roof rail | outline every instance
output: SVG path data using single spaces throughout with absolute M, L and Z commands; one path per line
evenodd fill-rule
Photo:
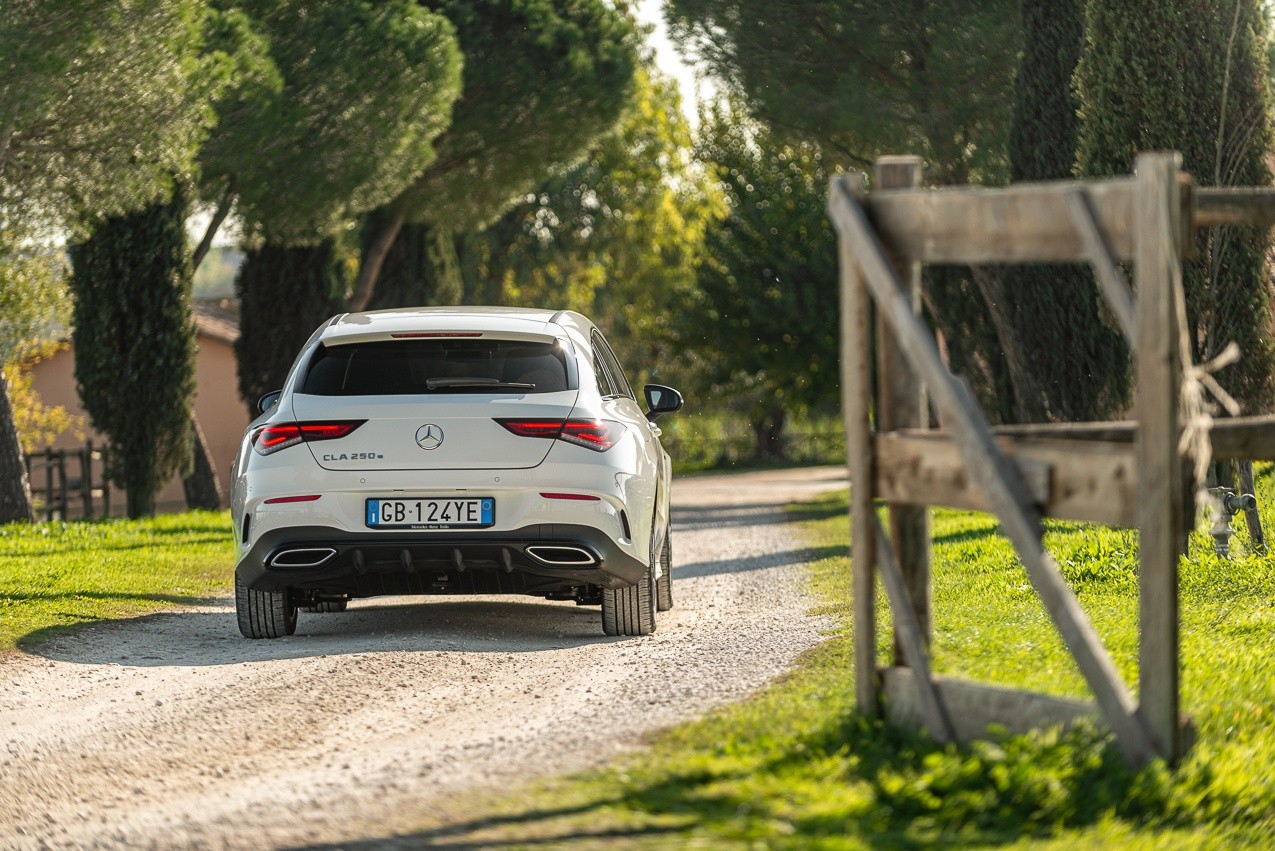
M 328 327 L 331 327 L 338 323 L 344 316 L 348 315 L 348 313 L 342 313 L 333 317 L 328 323 Z
M 551 324 L 559 324 L 559 320 L 564 314 L 569 311 L 562 309 L 556 312 L 552 315 L 548 321 Z

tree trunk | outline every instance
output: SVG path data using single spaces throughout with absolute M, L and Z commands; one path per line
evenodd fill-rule
M 995 271 L 991 272 L 979 267 L 970 267 L 971 274 L 986 304 L 1004 356 L 1015 397 L 1016 419 L 1021 422 L 1047 422 L 1048 418 L 1043 402 L 1043 394 L 1031 371 L 1018 335 L 1009 319 L 1011 312 L 1002 284 Z
M 234 190 L 232 182 L 228 182 L 219 200 L 218 205 L 210 221 L 200 242 L 196 248 L 192 257 L 192 273 L 197 270 L 210 249 L 216 234 L 233 206 L 237 194 Z
M 1250 537 L 1252 551 L 1265 555 L 1267 549 L 1258 509 L 1245 509 L 1245 518 Z M 1255 494 L 1255 487 L 1253 469 L 1253 462 L 1249 460 L 1242 460 L 1236 463 L 1239 471 L 1240 487 L 1239 492 L 1246 494 Z
M 784 408 L 777 401 L 771 403 L 760 416 L 756 417 L 751 424 L 756 438 L 754 453 L 754 459 L 776 461 L 785 459 L 783 432 L 786 416 Z
M 14 130 L 14 126 L 11 122 L 0 131 L 0 174 L 2 174 L 7 163 L 8 151 Z
M 355 312 L 366 310 L 373 299 L 382 268 L 405 223 L 405 214 L 391 207 L 373 211 L 369 215 L 369 223 L 376 222 L 371 239 L 365 248 L 361 260 L 359 274 L 348 303 L 348 311 Z
M 30 489 L 22 450 L 15 425 L 6 380 L 0 374 L 0 523 L 19 522 L 33 522 L 33 517 Z
M 182 479 L 187 507 L 193 509 L 217 510 L 221 505 L 222 495 L 212 458 L 205 436 L 197 418 L 192 415 L 191 424 L 193 435 L 193 464 L 191 473 Z
M 151 517 L 155 514 L 155 494 L 129 488 L 126 492 L 126 514 L 131 519 L 140 519 Z
M 375 295 L 366 308 L 372 309 L 459 304 L 463 295 L 464 286 L 454 237 L 452 233 L 435 225 L 414 223 L 402 225 L 396 242 L 384 258 Z M 370 222 L 374 222 L 379 213 L 373 213 Z

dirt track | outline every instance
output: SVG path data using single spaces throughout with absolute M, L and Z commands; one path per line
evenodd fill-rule
M 833 469 L 680 479 L 674 487 L 675 610 L 659 616 L 656 636 L 615 640 L 601 636 L 597 609 L 525 598 L 393 598 L 355 602 L 346 614 L 302 615 L 297 636 L 270 642 L 245 641 L 236 632 L 232 601 L 93 628 L 0 659 L 0 847 L 263 847 L 374 840 L 441 814 L 464 817 L 463 790 L 500 786 L 595 765 L 642 743 L 643 734 L 751 693 L 818 640 L 821 623 L 808 615 L 798 567 L 806 559 L 782 506 L 845 483 Z

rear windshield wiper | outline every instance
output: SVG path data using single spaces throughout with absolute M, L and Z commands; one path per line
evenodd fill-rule
M 426 381 L 426 386 L 429 390 L 460 389 L 499 390 L 534 390 L 536 386 L 534 383 L 517 382 L 504 382 L 493 378 L 475 377 L 445 377 L 441 378 L 431 378 Z

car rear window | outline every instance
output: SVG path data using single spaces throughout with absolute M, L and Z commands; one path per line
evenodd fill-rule
M 308 366 L 298 392 L 320 396 L 437 394 L 442 393 L 543 393 L 569 390 L 564 351 L 556 343 L 490 339 L 386 340 L 382 341 L 319 347 Z

